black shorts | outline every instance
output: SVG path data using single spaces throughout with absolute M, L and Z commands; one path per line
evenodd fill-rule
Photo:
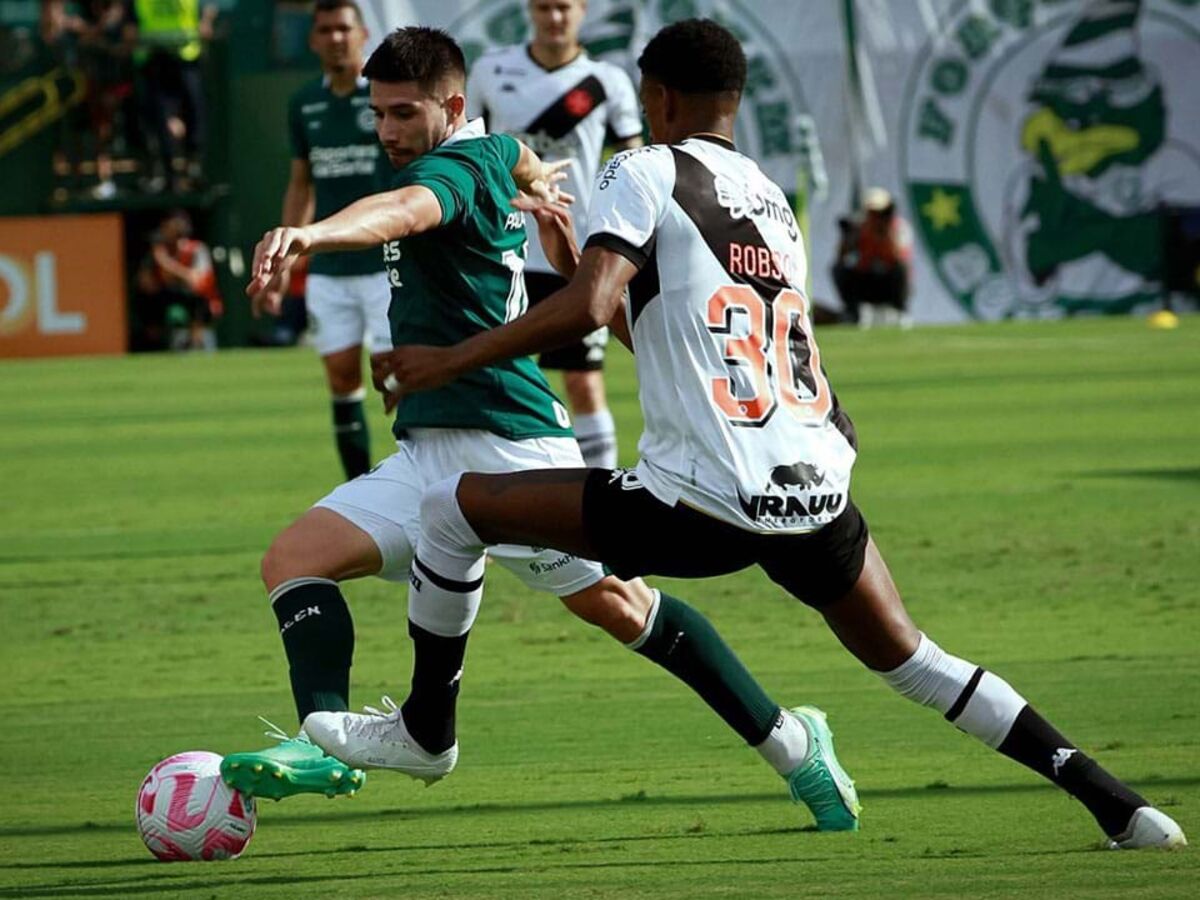
M 774 581 L 803 602 L 819 610 L 844 596 L 857 580 L 863 568 L 868 537 L 868 527 L 858 508 L 850 501 L 837 519 L 815 532 L 797 535 L 771 535 L 746 531 L 681 504 L 671 507 L 658 500 L 639 482 L 632 470 L 593 470 L 584 488 L 583 513 L 586 533 L 600 560 L 620 578 L 653 575 L 686 578 L 711 577 L 758 565 Z
M 538 361 L 541 368 L 552 370 L 579 371 L 598 371 L 603 369 L 608 335 L 607 327 L 585 336 L 582 340 L 542 353 Z M 525 279 L 530 306 L 534 306 L 567 284 L 567 280 L 556 274 L 540 272 L 526 272 Z

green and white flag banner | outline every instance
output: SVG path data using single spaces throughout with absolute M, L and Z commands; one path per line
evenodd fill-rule
M 583 37 L 594 55 L 621 64 L 636 78 L 636 54 L 661 25 L 692 15 L 712 16 L 738 33 L 748 56 L 750 76 L 737 134 L 738 144 L 793 196 L 808 224 L 812 296 L 821 305 L 839 305 L 829 272 L 837 243 L 837 219 L 850 209 L 853 185 L 889 188 L 914 228 L 917 242 L 912 310 L 917 321 L 1054 317 L 1077 311 L 1137 313 L 1160 302 L 1162 249 L 1160 206 L 1200 206 L 1200 0 L 590 0 Z M 364 11 L 374 37 L 402 24 L 427 23 L 449 29 L 472 59 L 488 47 L 528 39 L 525 0 L 367 0 Z

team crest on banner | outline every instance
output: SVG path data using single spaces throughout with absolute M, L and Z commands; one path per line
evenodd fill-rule
M 591 0 L 582 38 L 592 56 L 622 66 L 637 83 L 636 57 L 646 42 L 662 26 L 688 17 L 709 16 L 731 30 L 740 40 L 749 62 L 746 93 L 735 134 L 740 149 L 759 163 L 765 173 L 780 184 L 794 205 L 799 174 L 806 171 L 810 182 L 823 183 L 824 173 L 808 106 L 788 54 L 766 23 L 754 11 L 756 4 L 739 0 Z M 480 0 L 448 23 L 447 29 L 460 42 L 470 66 L 488 48 L 530 40 L 525 0 Z
M 1200 57 L 1200 5 L 1192 0 L 994 0 L 990 3 L 962 2 L 943 20 L 915 64 L 902 116 L 900 165 L 918 232 L 941 281 L 968 313 L 980 319 L 1054 317 L 1078 311 L 1130 312 L 1160 301 L 1163 255 L 1161 206 L 1200 206 L 1200 93 L 1195 86 L 1196 59 Z

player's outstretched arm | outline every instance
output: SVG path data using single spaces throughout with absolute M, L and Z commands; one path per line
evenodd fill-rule
M 437 197 L 427 187 L 407 186 L 397 190 L 368 196 L 357 201 L 330 217 L 302 227 L 279 227 L 267 232 L 256 247 L 247 294 L 253 296 L 264 288 L 299 256 L 307 254 L 365 249 L 439 227 L 442 222 L 442 209 Z
M 559 184 L 567 178 L 566 168 L 573 161 L 569 158 L 547 163 L 542 160 L 533 150 L 519 140 L 520 153 L 517 162 L 511 171 L 513 179 L 520 191 L 538 200 L 555 203 L 569 204 L 574 202 L 574 196 L 559 189 Z
M 401 395 L 440 386 L 467 372 L 504 360 L 563 345 L 583 337 L 610 321 L 619 307 L 626 286 L 637 272 L 636 267 L 622 255 L 601 246 L 585 250 L 571 282 L 512 322 L 481 333 L 450 347 L 437 347 L 410 345 L 398 347 L 374 361 L 376 380 L 387 384 L 393 406 Z
M 291 163 L 288 183 L 283 199 L 281 215 L 281 226 L 302 226 L 311 222 L 314 216 L 315 204 L 315 194 L 310 165 L 307 159 L 294 158 Z M 274 315 L 279 315 L 290 278 L 290 266 L 280 268 L 260 291 L 251 295 L 251 308 L 253 317 L 257 319 L 265 312 Z
M 569 280 L 573 276 L 578 266 L 580 252 L 575 238 L 573 218 L 566 206 L 537 199 L 526 194 L 522 194 L 512 200 L 512 206 L 532 215 L 538 227 L 539 240 L 547 259 L 558 273 Z

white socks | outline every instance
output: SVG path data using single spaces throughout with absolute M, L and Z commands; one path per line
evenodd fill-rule
M 610 469 L 617 468 L 617 440 L 614 421 L 611 413 L 607 408 L 594 413 L 577 415 L 573 422 L 573 429 L 585 463 L 588 467 Z
M 1004 740 L 1021 710 L 1028 704 L 1005 680 L 971 663 L 945 653 L 939 646 L 922 634 L 918 648 L 904 664 L 880 676 L 896 691 L 919 704 L 935 708 L 960 729 L 976 737 L 993 749 L 997 748 Z
M 469 631 L 477 615 L 481 601 L 485 561 L 484 546 L 462 514 L 456 499 L 456 491 L 460 476 L 454 476 L 435 485 L 424 494 L 420 508 L 421 533 L 417 553 L 413 561 L 408 604 L 408 618 L 422 629 L 443 637 L 458 637 Z
M 754 748 L 775 770 L 778 774 L 785 778 L 806 761 L 809 750 L 809 737 L 806 729 L 799 719 L 783 710 L 767 738 Z

